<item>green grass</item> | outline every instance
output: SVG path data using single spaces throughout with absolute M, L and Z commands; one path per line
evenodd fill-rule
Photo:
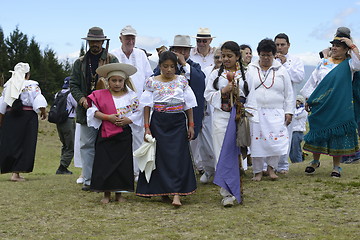
M 0 239 L 347 239 L 359 239 L 360 233 L 360 165 L 343 165 L 342 179 L 334 179 L 329 176 L 332 168 L 330 158 L 324 158 L 321 165 L 314 175 L 306 176 L 304 170 L 310 158 L 304 163 L 292 164 L 288 175 L 281 175 L 277 181 L 271 181 L 266 177 L 260 182 L 251 182 L 251 172 L 247 172 L 244 181 L 244 204 L 224 209 L 220 204 L 219 187 L 213 184 L 199 185 L 196 194 L 182 198 L 183 206 L 176 210 L 169 204 L 162 203 L 159 198 L 148 199 L 137 197 L 132 194 L 126 194 L 127 202 L 121 203 L 100 204 L 101 194 L 80 191 L 81 187 L 74 182 L 80 173 L 79 169 L 70 167 L 74 174 L 70 176 L 59 176 L 54 174 L 59 164 L 60 145 L 54 125 L 41 120 L 34 173 L 24 174 L 28 181 L 16 183 L 9 181 L 9 174 L 0 175 Z

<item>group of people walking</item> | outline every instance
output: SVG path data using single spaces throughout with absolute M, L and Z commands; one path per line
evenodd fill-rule
M 130 26 L 125 26 L 120 33 L 121 48 L 108 53 L 109 41 L 100 27 L 89 28 L 86 39 L 89 49 L 86 54 L 75 61 L 68 83 L 76 110 L 76 122 L 80 124 L 80 155 L 82 162 L 83 189 L 104 193 L 101 203 L 110 203 L 111 192 L 115 192 L 115 201 L 125 201 L 122 192 L 135 192 L 139 196 L 146 197 L 161 196 L 162 200 L 178 207 L 182 205 L 180 197 L 192 194 L 196 189 L 195 170 L 201 171 L 200 183 L 208 183 L 214 175 L 214 183 L 221 187 L 222 204 L 227 207 L 242 201 L 239 168 L 244 164 L 252 164 L 253 181 L 261 181 L 265 174 L 274 180 L 278 178 L 278 173 L 286 174 L 289 170 L 288 157 L 294 163 L 302 160 L 301 144 L 307 116 L 309 111 L 309 131 L 305 138 L 304 149 L 313 153 L 313 159 L 304 171 L 309 174 L 315 172 L 320 165 L 320 154 L 327 154 L 333 157 L 332 177 L 341 177 L 340 161 L 342 156 L 353 155 L 358 151 L 357 123 L 359 111 L 360 90 L 353 79 L 354 73 L 360 70 L 360 55 L 350 36 L 350 30 L 344 27 L 338 28 L 333 40 L 330 54 L 322 59 L 301 91 L 302 96 L 295 96 L 295 85 L 304 80 L 304 67 L 300 59 L 287 53 L 290 46 L 289 37 L 283 33 L 276 35 L 274 40 L 266 38 L 260 41 L 256 49 L 259 59 L 252 62 L 252 49 L 247 45 L 240 45 L 233 41 L 227 41 L 218 48 L 209 47 L 213 38 L 208 28 L 200 28 L 195 37 L 197 44 L 194 48 L 191 44 L 191 37 L 187 35 L 176 35 L 169 50 L 164 46 L 158 48 L 159 58 L 158 66 L 152 71 L 145 52 L 135 47 L 136 30 Z M 12 78 L 7 82 L 0 100 L 0 123 L 3 129 L 0 141 L 0 163 L 1 173 L 13 172 L 12 181 L 24 181 L 19 173 L 32 171 L 35 153 L 38 119 L 36 113 L 40 111 L 42 120 L 46 118 L 45 108 L 47 103 L 35 81 L 28 80 L 30 70 L 28 64 L 20 63 L 15 66 Z M 133 156 L 133 152 L 148 143 L 156 149 L 141 160 Z M 60 161 L 59 173 L 67 173 L 68 161 Z M 140 171 L 139 165 L 146 167 Z M 138 186 L 134 190 L 135 180 Z

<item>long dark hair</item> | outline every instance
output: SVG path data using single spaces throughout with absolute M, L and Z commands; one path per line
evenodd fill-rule
M 249 93 L 248 85 L 245 77 L 245 73 L 243 65 L 241 61 L 241 57 L 240 48 L 238 44 L 236 42 L 232 41 L 227 41 L 221 46 L 221 50 L 226 49 L 230 50 L 231 51 L 238 57 L 239 57 L 237 61 L 239 64 L 242 78 L 244 82 L 244 93 L 246 97 Z M 219 90 L 218 84 L 219 78 L 223 72 L 224 70 L 224 66 L 222 63 L 219 69 L 217 78 L 215 79 L 213 83 L 213 87 L 217 90 Z

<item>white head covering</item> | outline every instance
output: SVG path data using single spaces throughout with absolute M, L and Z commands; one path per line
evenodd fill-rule
M 14 101 L 19 98 L 19 96 L 21 93 L 24 81 L 25 81 L 25 74 L 29 72 L 30 71 L 30 67 L 28 63 L 24 63 L 20 62 L 14 66 L 14 71 L 10 70 L 9 72 L 12 72 L 12 77 L 6 82 L 5 87 L 4 101 L 5 101 L 11 108 Z

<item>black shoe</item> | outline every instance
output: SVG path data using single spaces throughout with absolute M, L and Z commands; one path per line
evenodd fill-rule
M 306 173 L 311 174 L 315 172 L 316 168 L 319 168 L 320 166 L 320 162 L 318 161 L 312 160 L 314 161 L 311 161 L 309 166 L 306 167 L 305 172 Z
M 69 175 L 74 174 L 66 168 L 62 166 L 59 166 L 59 167 L 56 172 L 56 174 L 65 174 Z
M 82 188 L 83 191 L 90 191 L 90 185 L 88 185 L 84 184 Z

